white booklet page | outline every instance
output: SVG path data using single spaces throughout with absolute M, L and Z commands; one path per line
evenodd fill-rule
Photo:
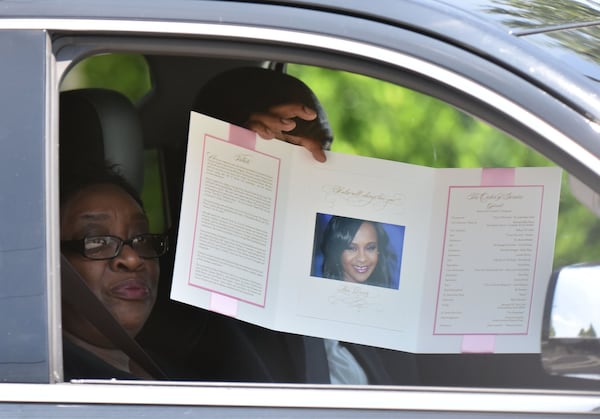
M 275 140 L 264 140 L 249 131 L 193 112 L 191 118 L 182 205 L 171 298 L 276 330 L 413 352 L 434 353 L 485 352 L 538 352 L 543 303 L 552 265 L 560 188 L 561 172 L 559 168 L 441 169 L 329 152 L 325 163 L 316 162 L 306 149 Z

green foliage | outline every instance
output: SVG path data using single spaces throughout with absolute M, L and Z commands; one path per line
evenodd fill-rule
M 82 88 L 105 88 L 121 92 L 136 104 L 151 88 L 151 80 L 147 63 L 143 56 L 136 54 L 104 54 L 86 58 L 74 66 L 64 79 L 61 88 L 63 90 Z M 156 150 L 146 150 L 144 157 L 145 161 L 144 186 L 142 193 L 142 199 L 149 218 L 151 231 L 160 232 L 165 230 L 165 218 L 158 160 Z
M 546 158 L 493 127 L 433 98 L 393 84 L 354 74 L 321 68 L 289 64 L 288 71 L 303 80 L 314 90 L 326 110 L 336 137 L 332 149 L 338 152 L 368 156 L 434 167 L 508 167 L 553 165 Z M 142 56 L 131 54 L 107 54 L 88 58 L 77 65 L 64 80 L 63 88 L 90 87 L 103 87 L 121 91 L 135 102 L 151 89 L 151 81 L 146 62 Z M 575 200 L 571 195 L 565 180 L 563 180 L 554 259 L 555 267 L 585 261 L 599 260 L 600 252 L 600 224 L 597 217 Z M 160 190 L 150 186 L 145 192 L 145 198 L 151 206 L 150 213 L 156 215 L 157 228 L 160 224 Z
M 288 72 L 300 78 L 312 88 L 327 111 L 335 136 L 332 150 L 339 152 L 362 155 L 435 167 L 501 167 L 548 166 L 554 164 L 538 153 L 495 128 L 433 98 L 393 84 L 354 74 L 307 66 L 289 65 Z M 570 192 L 564 175 L 561 195 L 554 263 L 555 267 L 585 261 L 599 260 L 600 252 L 600 224 L 597 217 L 575 200 Z
M 543 166 L 551 164 L 537 153 L 492 127 L 475 119 L 436 99 L 393 84 L 354 74 L 307 66 L 290 65 L 287 71 L 305 81 L 314 90 L 326 109 L 336 137 L 332 150 L 340 152 L 357 154 L 436 167 L 484 167 Z
M 166 215 L 164 209 L 164 200 L 159 159 L 160 159 L 158 152 L 155 148 L 151 150 L 146 150 L 144 154 L 144 187 L 141 194 L 141 198 L 150 223 L 150 231 L 155 232 L 163 232 L 167 230 L 167 224 Z
M 106 88 L 118 91 L 124 94 L 135 103 L 145 95 L 151 88 L 151 81 L 148 66 L 144 57 L 138 54 L 120 54 L 116 53 L 92 56 L 78 63 L 69 73 L 63 82 L 63 89 L 86 87 Z
M 596 338 L 597 336 L 596 332 L 592 324 L 590 324 L 587 330 L 582 329 L 581 328 L 578 334 L 579 337 L 585 337 Z

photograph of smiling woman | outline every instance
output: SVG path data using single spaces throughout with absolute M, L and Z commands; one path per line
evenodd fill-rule
M 325 278 L 389 288 L 398 288 L 399 258 L 382 223 L 339 216 L 331 216 L 323 232 L 318 248 L 322 258 L 322 267 L 318 275 Z

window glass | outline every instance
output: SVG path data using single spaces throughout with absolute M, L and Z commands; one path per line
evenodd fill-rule
M 302 80 L 314 91 L 326 110 L 334 132 L 333 151 L 441 168 L 554 166 L 552 162 L 499 130 L 436 99 L 394 84 L 347 72 L 303 65 L 289 64 L 286 71 Z M 205 342 L 222 339 L 222 335 L 239 333 L 233 321 L 186 307 L 177 313 L 178 317 L 169 317 L 153 321 L 152 327 L 142 333 L 142 342 L 147 342 L 160 354 L 182 359 L 186 357 L 202 364 L 193 366 L 199 375 L 185 378 L 222 380 L 219 369 L 228 354 L 203 348 L 197 336 L 185 347 L 175 345 L 172 340 L 185 334 L 179 327 L 205 321 L 207 317 L 215 321 L 203 329 Z M 143 110 L 144 98 L 151 91 L 150 71 L 143 56 L 133 54 L 108 54 L 89 58 L 76 65 L 65 78 L 61 90 L 89 87 L 104 87 L 122 92 Z M 166 230 L 165 201 L 170 200 L 171 208 L 177 208 L 180 199 L 185 146 L 185 140 L 175 135 L 164 139 L 165 156 L 154 148 L 144 152 L 144 186 L 142 197 L 149 215 L 152 231 L 158 232 Z M 573 198 L 564 173 L 553 267 L 598 259 L 600 244 L 596 239 L 600 226 L 596 216 Z M 239 361 L 252 363 L 252 369 L 261 364 L 261 351 L 268 340 L 261 341 L 264 332 L 252 329 L 256 352 Z M 285 369 L 292 368 L 288 362 L 272 358 L 282 374 L 273 376 L 272 381 L 285 381 Z M 174 103 L 155 101 L 153 111 L 168 116 Z M 161 286 L 157 311 L 164 310 L 169 291 L 168 286 Z M 233 364 L 226 367 L 243 382 L 249 372 Z M 171 274 L 172 259 L 166 259 L 166 264 L 161 267 L 167 276 Z M 145 124 L 168 125 L 168 121 L 146 119 Z M 427 384 L 456 384 L 434 377 Z M 185 71 L 185 65 L 168 73 L 172 78 Z M 188 88 L 172 83 L 183 92 Z M 186 109 L 178 109 L 183 116 L 190 110 Z M 226 340 L 229 344 L 228 352 L 236 349 Z M 171 187 L 164 190 L 167 179 Z M 183 117 L 179 125 L 184 126 L 186 121 Z M 232 64 L 224 62 L 223 70 Z M 172 92 L 172 99 L 178 96 L 177 92 Z M 173 210 L 173 218 L 180 215 Z M 155 125 L 144 128 L 151 131 Z M 487 383 L 495 379 L 487 377 Z
M 164 194 L 162 186 L 160 152 L 156 149 L 149 149 L 144 151 L 144 185 L 141 196 L 145 209 L 150 221 L 150 231 L 159 232 L 163 232 L 167 230 L 168 226 L 168 221 L 165 212 L 165 207 Z
M 139 101 L 152 89 L 150 71 L 146 58 L 139 54 L 113 53 L 107 53 L 86 58 L 76 64 L 66 75 L 61 84 L 61 91 L 90 88 L 98 88 L 116 91 L 124 95 L 135 104 Z M 151 231 L 162 232 L 166 230 L 167 224 L 163 196 L 161 176 L 160 153 L 156 148 L 145 148 L 143 159 L 143 188 L 141 192 L 141 197 L 150 221 Z
M 302 79 L 314 90 L 326 109 L 335 134 L 332 150 L 434 167 L 508 167 L 553 166 L 553 163 L 535 151 L 497 129 L 436 99 L 397 85 L 361 75 L 315 67 L 289 64 L 288 72 Z M 598 217 L 576 200 L 570 192 L 565 172 L 563 178 L 554 262 L 556 268 L 570 264 L 597 260 L 600 253 L 600 241 L 595 240 L 600 224 Z
M 86 87 L 103 88 L 119 91 L 124 94 L 134 103 L 140 100 L 151 88 L 151 79 L 148 65 L 144 57 L 138 54 L 112 53 L 92 56 L 77 63 L 68 73 L 61 84 L 61 90 L 67 90 Z

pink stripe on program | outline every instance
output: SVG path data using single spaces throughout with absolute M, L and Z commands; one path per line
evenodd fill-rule
M 464 335 L 461 346 L 461 353 L 495 353 L 495 347 L 496 335 Z
M 516 168 L 483 168 L 481 176 L 481 186 L 503 186 L 514 185 L 515 181 Z
M 210 310 L 232 317 L 237 317 L 238 307 L 238 301 L 235 299 L 218 293 L 212 292 L 210 296 Z
M 229 136 L 228 141 L 233 144 L 249 149 L 254 150 L 256 146 L 256 134 L 252 131 L 246 129 L 229 123 Z

